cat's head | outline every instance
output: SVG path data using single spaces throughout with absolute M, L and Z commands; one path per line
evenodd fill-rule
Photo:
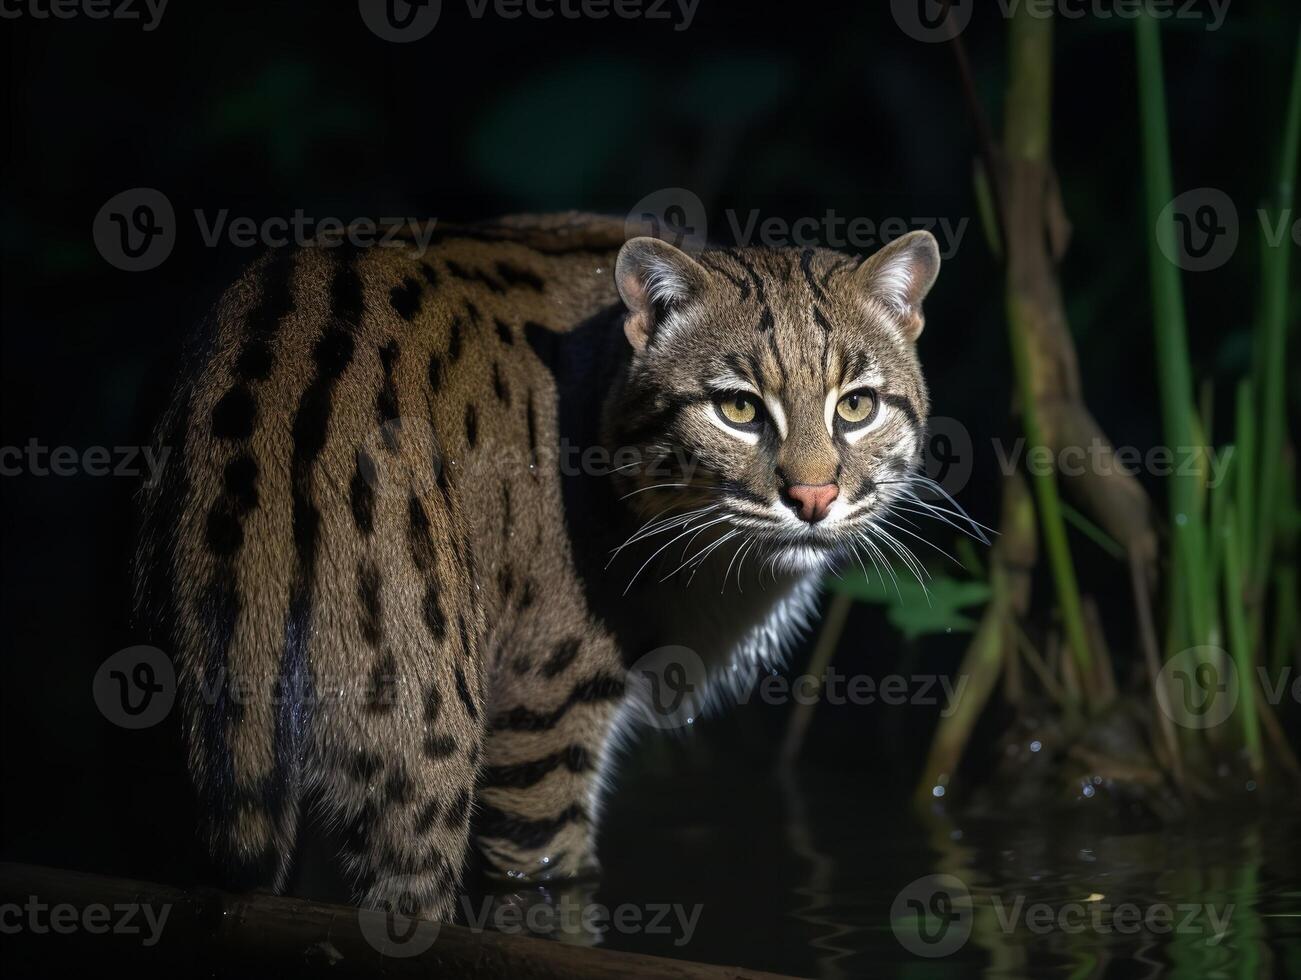
M 922 303 L 939 271 L 939 249 L 930 233 L 915 232 L 899 238 L 862 262 L 822 249 L 711 249 L 694 258 L 660 240 L 639 237 L 624 245 L 616 265 L 616 284 L 628 310 L 624 328 L 633 353 L 615 437 L 661 463 L 629 474 L 629 501 L 648 516 L 663 511 L 663 520 L 699 510 L 682 528 L 710 526 L 709 541 L 730 530 L 755 539 L 790 567 L 813 568 L 877 541 L 886 509 L 905 495 L 908 477 L 921 461 L 929 399 L 914 346 L 923 326 Z

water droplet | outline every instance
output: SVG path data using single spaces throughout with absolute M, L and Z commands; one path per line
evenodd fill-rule
M 1180 513 L 1175 515 L 1175 523 L 1180 526 L 1186 525 L 1188 521 L 1187 514 Z
M 942 798 L 945 794 L 945 787 L 938 785 L 933 787 L 932 792 L 933 796 L 937 798 Z
M 1256 781 L 1252 780 L 1248 780 L 1246 784 L 1246 790 L 1250 792 L 1255 791 L 1257 787 Z
M 688 725 L 693 725 L 694 723 L 694 719 L 693 717 L 689 717 L 685 720 Z
M 1042 748 L 1042 742 L 1036 739 L 1031 742 L 1029 747 L 1031 752 L 1035 753 L 1039 752 Z
M 1094 787 L 1090 784 L 1086 784 L 1083 788 L 1082 792 L 1086 798 L 1090 798 L 1094 796 L 1095 792 Z

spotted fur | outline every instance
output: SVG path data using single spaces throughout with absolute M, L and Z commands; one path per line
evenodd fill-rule
M 265 256 L 216 305 L 159 434 L 172 453 L 162 480 L 145 491 L 136 588 L 141 614 L 160 626 L 178 667 L 187 751 L 210 849 L 221 866 L 246 885 L 283 885 L 307 806 L 339 828 L 359 901 L 374 905 L 400 899 L 440 918 L 451 910 L 471 834 L 491 869 L 516 878 L 574 874 L 595 868 L 594 837 L 601 790 L 629 703 L 628 664 L 667 643 L 692 647 L 712 666 L 773 657 L 810 612 L 820 570 L 850 553 L 854 533 L 918 457 L 927 397 L 912 345 L 938 259 L 929 237 L 910 236 L 861 265 L 832 251 L 715 250 L 693 259 L 660 241 L 624 238 L 621 223 L 581 215 L 437 230 L 432 249 L 312 247 Z M 828 422 L 826 400 L 852 381 L 879 391 L 884 421 L 856 440 Z M 813 526 L 792 515 L 788 488 L 827 481 L 842 487 L 840 509 Z M 745 434 L 717 424 L 719 395 L 742 385 L 768 406 L 762 425 Z

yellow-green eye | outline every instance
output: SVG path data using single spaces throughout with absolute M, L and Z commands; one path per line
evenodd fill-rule
M 860 389 L 841 398 L 837 404 L 837 414 L 845 422 L 851 425 L 861 425 L 869 421 L 875 416 L 877 408 L 877 397 L 871 389 Z
M 759 406 L 754 396 L 744 393 L 737 392 L 724 394 L 715 401 L 719 412 L 726 421 L 734 425 L 741 426 L 751 425 L 759 419 Z

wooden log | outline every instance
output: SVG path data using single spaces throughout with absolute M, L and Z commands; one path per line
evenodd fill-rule
M 623 980 L 632 976 L 676 980 L 779 980 L 775 974 L 608 950 L 446 924 L 394 919 L 383 913 L 268 894 L 233 894 L 207 888 L 186 890 L 164 885 L 19 863 L 0 863 L 0 973 L 6 976 L 99 975 L 106 968 L 180 977 L 265 977 L 320 976 L 510 978 L 522 980 Z

